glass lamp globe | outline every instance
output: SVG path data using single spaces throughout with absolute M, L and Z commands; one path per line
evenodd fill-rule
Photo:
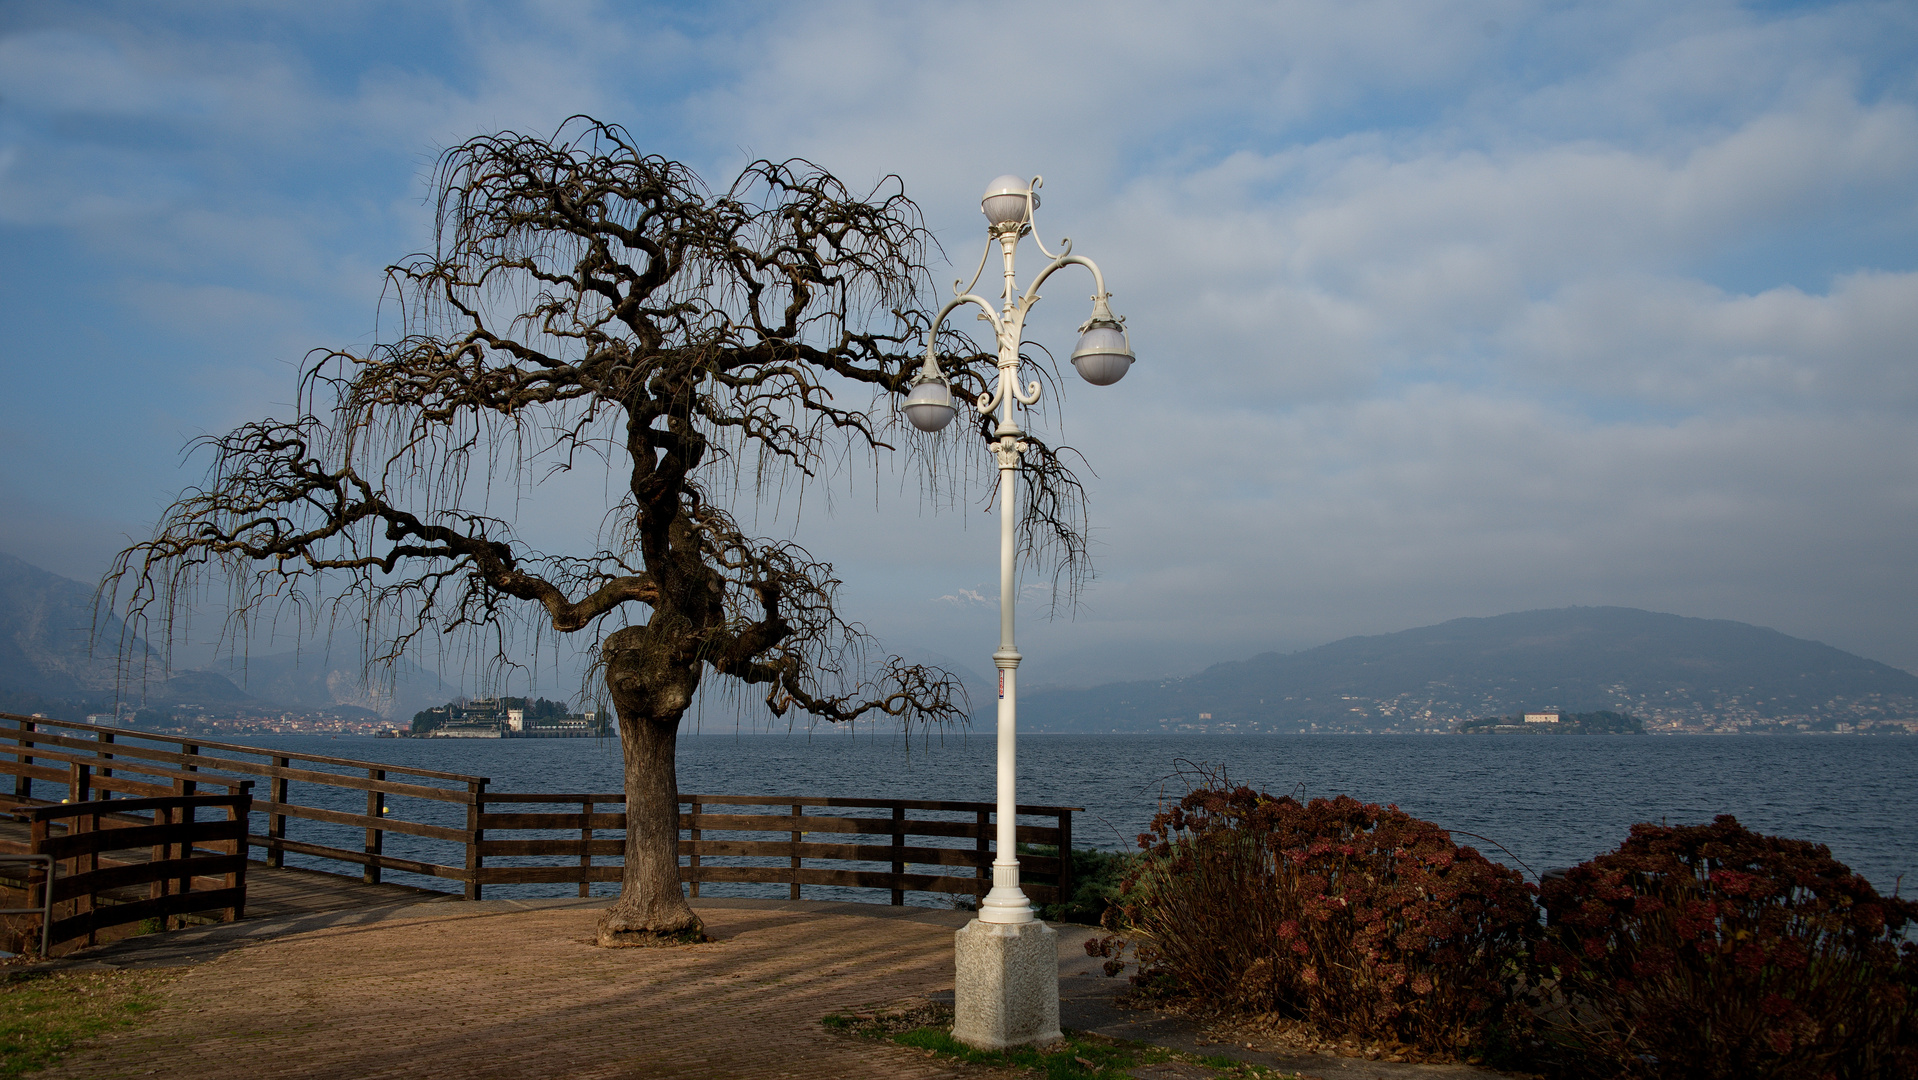
M 1086 328 L 1071 356 L 1071 362 L 1085 380 L 1095 385 L 1111 385 L 1124 377 L 1135 358 L 1129 347 L 1128 339 L 1122 327 L 1111 323 L 1099 323 Z
M 910 423 L 919 430 L 927 432 L 937 432 L 949 424 L 954 417 L 956 412 L 948 385 L 941 379 L 933 379 L 917 384 L 908 395 L 903 408 Z
M 1030 190 L 1030 182 L 1014 174 L 1005 174 L 994 179 L 988 186 L 982 201 L 982 209 L 991 225 L 1000 225 L 1022 221 L 1027 215 L 1027 195 Z M 1039 205 L 1037 193 L 1032 193 L 1031 204 L 1035 208 Z

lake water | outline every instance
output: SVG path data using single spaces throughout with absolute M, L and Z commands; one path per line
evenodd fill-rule
M 1028 735 L 1020 739 L 1019 802 L 1084 807 L 1074 824 L 1076 846 L 1131 850 L 1163 799 L 1176 800 L 1197 768 L 1223 769 L 1232 781 L 1301 797 L 1349 794 L 1364 801 L 1390 803 L 1455 831 L 1455 838 L 1508 865 L 1542 873 L 1614 849 L 1635 822 L 1704 823 L 1725 812 L 1758 832 L 1817 841 L 1884 892 L 1918 868 L 1918 738 L 1715 736 L 1601 737 L 1487 736 L 1296 736 Z M 990 733 L 940 736 L 797 734 L 692 734 L 679 741 L 679 780 L 682 793 L 742 795 L 824 795 L 986 801 L 993 799 L 994 742 Z M 232 742 L 486 776 L 500 792 L 616 792 L 621 788 L 618 743 L 611 740 L 394 740 L 261 735 Z M 414 800 L 394 800 L 394 813 L 417 821 L 458 809 Z M 488 895 L 564 895 L 577 886 L 489 887 Z M 314 840 L 358 848 L 358 832 L 347 829 L 338 837 Z M 410 838 L 389 836 L 389 852 L 403 855 Z M 769 886 L 706 887 L 710 896 Z M 446 850 L 414 855 L 448 862 Z M 347 796 L 339 809 L 364 811 Z

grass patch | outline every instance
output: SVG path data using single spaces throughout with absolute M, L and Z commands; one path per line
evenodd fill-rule
M 130 1026 L 158 1002 L 154 991 L 175 976 L 171 973 L 135 971 L 90 973 L 24 973 L 0 978 L 0 1080 L 5 1080 L 52 1066 L 78 1042 L 114 1029 Z
M 990 1067 L 1019 1069 L 1048 1080 L 1130 1080 L 1130 1070 L 1146 1065 L 1174 1062 L 1201 1065 L 1214 1069 L 1217 1077 L 1233 1080 L 1284 1080 L 1285 1075 L 1265 1067 L 1218 1056 L 1195 1056 L 1144 1043 L 1115 1039 L 1091 1033 L 1066 1031 L 1064 1042 L 1043 1048 L 1022 1047 L 1001 1051 L 980 1051 L 955 1040 L 951 1034 L 952 1012 L 950 1007 L 924 1002 L 897 1008 L 828 1015 L 823 1022 L 828 1029 L 854 1036 L 884 1040 L 949 1059 Z

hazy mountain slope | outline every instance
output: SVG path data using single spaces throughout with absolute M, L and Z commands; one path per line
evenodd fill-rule
M 363 675 L 356 646 L 342 645 L 330 651 L 323 648 L 233 659 L 209 667 L 254 696 L 294 709 L 320 709 L 335 705 L 349 705 L 399 719 L 409 718 L 415 711 L 444 703 L 459 695 L 459 689 L 448 685 L 433 673 L 405 660 L 396 666 L 391 686 L 383 686 L 377 673 L 370 683 Z
M 186 671 L 173 676 L 162 683 L 148 688 L 147 701 L 153 704 L 193 704 L 208 708 L 243 705 L 261 707 L 266 703 L 242 690 L 230 680 L 216 673 L 205 671 Z
M 1350 638 L 1289 655 L 1270 653 L 1215 666 L 1190 677 L 1029 695 L 1021 704 L 1021 724 L 1036 730 L 1155 730 L 1210 714 L 1210 723 L 1259 730 L 1417 728 L 1461 719 L 1548 707 L 1577 711 L 1611 709 L 1646 716 L 1746 715 L 1755 718 L 1918 717 L 1918 676 L 1821 644 L 1732 621 L 1696 619 L 1624 608 L 1567 608 L 1458 620 L 1392 634 Z
M 97 637 L 92 635 L 93 587 L 51 573 L 0 552 L 0 695 L 49 698 L 81 698 L 111 692 L 114 682 L 113 650 L 120 644 L 123 627 L 118 619 L 104 619 Z M 137 654 L 145 654 L 146 644 L 135 639 L 132 646 Z
M 109 708 L 115 699 L 116 668 L 110 650 L 120 642 L 124 628 L 117 618 L 105 619 L 95 640 L 95 655 L 89 656 L 89 627 L 93 614 L 93 587 L 41 569 L 0 552 L 0 711 L 42 711 L 56 716 Z M 162 681 L 157 661 L 146 668 L 153 682 L 119 688 L 124 700 L 132 704 L 186 704 L 315 710 L 346 704 L 396 717 L 450 699 L 458 691 L 412 663 L 400 664 L 392 689 L 365 685 L 355 647 L 333 650 L 345 657 L 337 662 L 323 648 L 224 661 L 196 671 L 176 671 Z M 137 656 L 149 657 L 148 644 L 135 638 L 132 646 Z

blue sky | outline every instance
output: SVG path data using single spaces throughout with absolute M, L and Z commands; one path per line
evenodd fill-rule
M 1395 2 L 1010 4 L 162 3 L 12 3 L 0 7 L 0 429 L 1 549 L 66 575 L 91 579 L 201 468 L 180 456 L 187 439 L 285 409 L 305 351 L 374 341 L 383 266 L 428 245 L 427 173 L 442 148 L 502 128 L 546 132 L 577 111 L 625 124 L 643 143 L 721 185 L 748 159 L 805 156 L 858 184 L 900 175 L 961 276 L 983 244 L 978 191 L 1003 171 L 1046 176 L 1039 230 L 1100 261 L 1141 360 L 1118 387 L 1069 386 L 1053 433 L 1087 454 L 1099 576 L 1074 619 L 1046 622 L 1037 596 L 1021 628 L 1027 686 L 1176 672 L 1261 651 L 1526 608 L 1602 603 L 1755 622 L 1918 670 L 1918 61 L 1918 10 L 1909 4 Z M 853 612 L 892 647 L 990 666 L 996 536 L 971 504 L 929 510 L 903 473 L 852 471 L 809 500 L 794 534 L 838 564 Z M 541 546 L 564 547 L 598 526 L 600 487 L 581 483 L 540 492 L 521 529 Z M 1031 336 L 1061 351 L 1084 313 L 1078 283 L 1048 289 Z

